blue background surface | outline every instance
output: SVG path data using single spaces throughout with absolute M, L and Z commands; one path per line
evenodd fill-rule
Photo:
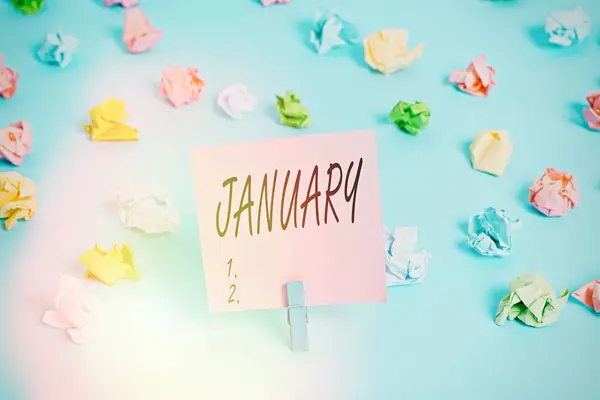
M 345 400 L 380 399 L 539 399 L 571 397 L 583 400 L 599 399 L 600 317 L 571 299 L 556 325 L 538 330 L 511 321 L 501 328 L 494 325 L 494 314 L 513 277 L 537 269 L 559 290 L 576 288 L 600 275 L 597 234 L 600 215 L 600 134 L 584 128 L 581 113 L 588 92 L 600 88 L 600 2 L 594 0 L 513 1 L 499 4 L 479 0 L 361 1 L 301 1 L 264 8 L 252 0 L 188 1 L 142 0 L 141 6 L 154 25 L 165 32 L 161 43 L 149 53 L 130 56 L 121 43 L 122 9 L 105 9 L 99 1 L 48 1 L 40 15 L 26 16 L 13 11 L 8 1 L 0 3 L 0 49 L 7 65 L 20 73 L 19 89 L 12 101 L 0 100 L 0 126 L 24 118 L 32 125 L 35 137 L 34 152 L 18 171 L 36 181 L 39 189 L 40 215 L 8 232 L 0 230 L 0 363 L 0 400 L 26 399 L 27 373 L 14 367 L 17 355 L 11 352 L 9 310 L 18 306 L 9 294 L 15 272 L 14 259 L 27 247 L 28 233 L 48 213 L 67 213 L 68 202 L 49 210 L 43 206 L 76 153 L 101 148 L 86 141 L 80 133 L 89 109 L 125 87 L 149 101 L 143 107 L 127 100 L 128 112 L 148 117 L 134 126 L 149 134 L 139 143 L 97 150 L 105 152 L 107 165 L 96 167 L 104 174 L 119 173 L 110 169 L 111 158 L 130 157 L 139 172 L 180 178 L 173 184 L 184 214 L 188 256 L 199 263 L 200 255 L 196 231 L 188 157 L 191 146 L 373 128 L 377 130 L 384 220 L 389 227 L 419 225 L 421 246 L 434 254 L 425 284 L 388 289 L 388 304 L 329 307 L 311 310 L 311 353 L 301 366 L 293 354 L 278 357 L 278 368 L 292 384 L 278 391 L 277 398 Z M 318 57 L 307 40 L 313 15 L 318 6 L 330 6 L 366 34 L 385 28 L 406 28 L 410 33 L 410 48 L 424 41 L 424 56 L 409 69 L 386 77 L 371 71 L 364 62 L 361 45 Z M 504 259 L 483 259 L 464 245 L 467 218 L 489 206 L 504 208 L 510 216 L 522 218 L 523 229 L 514 235 L 514 255 Z M 529 206 L 527 188 L 548 166 L 572 173 L 579 181 L 582 205 L 563 218 L 549 219 Z M 503 128 L 509 132 L 516 148 L 504 177 L 495 178 L 470 169 L 467 146 L 478 131 Z M 207 86 L 202 102 L 174 111 L 157 94 L 161 70 L 172 65 L 197 66 Z M 542 26 L 548 12 L 571 8 L 580 3 L 592 19 L 593 31 L 583 44 L 560 50 L 546 45 Z M 466 67 L 469 61 L 483 52 L 497 72 L 495 88 L 487 99 L 462 94 L 446 83 L 450 71 Z M 82 40 L 73 62 L 64 70 L 41 65 L 33 55 L 46 33 L 59 27 Z M 257 111 L 242 122 L 229 121 L 215 106 L 216 94 L 227 85 L 243 81 L 260 101 Z M 387 122 L 388 113 L 398 100 L 426 102 L 433 112 L 430 126 L 416 138 L 403 133 Z M 299 93 L 312 115 L 313 126 L 300 132 L 279 125 L 273 97 L 290 89 Z M 275 311 L 223 316 L 231 326 L 276 325 L 285 333 L 284 313 Z M 238 347 L 239 357 L 257 359 L 244 368 L 259 370 L 273 355 L 258 344 L 253 348 Z M 224 391 L 210 399 L 269 399 L 249 386 L 233 383 L 243 395 Z M 187 283 L 188 307 L 196 307 L 202 320 L 209 321 L 203 291 L 192 292 Z M 191 277 L 177 276 L 203 288 L 201 271 Z M 70 200 L 82 200 L 75 182 Z M 274 386 L 268 373 L 260 383 Z M 0 163 L 0 172 L 13 168 Z

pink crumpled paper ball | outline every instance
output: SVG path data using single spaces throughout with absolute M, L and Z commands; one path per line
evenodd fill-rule
M 9 162 L 16 166 L 20 166 L 24 157 L 29 154 L 30 154 L 33 141 L 32 131 L 30 125 L 25 121 L 12 122 L 7 128 L 0 128 L 0 159 L 4 158 Z
M 170 67 L 163 72 L 161 82 L 161 95 L 166 95 L 173 106 L 178 107 L 184 104 L 198 101 L 201 97 L 205 83 L 197 76 L 198 68 Z
M 586 121 L 590 129 L 596 130 L 600 130 L 600 91 L 591 93 L 586 97 L 590 108 L 584 108 L 583 113 Z
M 484 97 L 488 96 L 491 89 L 495 84 L 494 78 L 495 74 L 494 68 L 486 64 L 486 56 L 482 54 L 472 61 L 465 70 L 456 70 L 452 72 L 449 78 L 449 83 L 455 83 L 458 89 L 464 92 L 477 96 Z
M 140 8 L 136 7 L 137 8 L 129 8 L 125 13 L 124 30 L 122 38 L 128 49 L 132 53 L 142 53 L 154 47 L 162 38 L 162 31 L 155 29 L 154 27 Z
M 566 215 L 570 209 L 579 206 L 580 200 L 577 180 L 569 173 L 558 171 L 552 168 L 547 168 L 545 172 L 541 178 L 537 180 L 529 187 L 530 195 L 529 201 L 538 211 L 550 217 Z
M 1 52 L 0 55 L 0 97 L 7 99 L 9 99 L 13 97 L 17 89 L 18 73 L 8 67 L 4 66 L 4 58 Z

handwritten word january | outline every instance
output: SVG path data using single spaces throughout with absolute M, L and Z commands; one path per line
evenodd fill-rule
M 346 170 L 338 163 L 330 163 L 328 167 L 320 170 L 318 164 L 313 167 L 306 186 L 307 175 L 306 171 L 298 170 L 294 181 L 291 180 L 292 170 L 287 170 L 284 177 L 276 170 L 270 175 L 266 172 L 262 178 L 258 203 L 253 200 L 253 180 L 251 175 L 247 176 L 240 195 L 240 183 L 237 177 L 230 177 L 222 182 L 223 189 L 228 189 L 228 202 L 226 216 L 222 216 L 223 203 L 219 202 L 216 208 L 216 228 L 219 236 L 224 237 L 227 233 L 230 225 L 234 196 L 239 198 L 238 209 L 232 214 L 235 222 L 235 238 L 239 233 L 242 214 L 247 212 L 248 228 L 248 233 L 252 236 L 254 232 L 253 210 L 256 217 L 255 223 L 257 236 L 264 231 L 263 219 L 265 221 L 268 231 L 272 231 L 274 222 L 277 216 L 273 209 L 277 200 L 279 212 L 279 224 L 284 232 L 290 225 L 290 220 L 293 216 L 293 228 L 305 227 L 310 205 L 313 209 L 316 225 L 321 226 L 320 210 L 323 209 L 323 222 L 327 225 L 334 218 L 337 224 L 340 220 L 335 203 L 341 208 L 339 204 L 343 201 L 347 204 L 351 202 L 350 221 L 354 223 L 360 176 L 364 160 L 360 158 L 356 166 L 354 161 L 350 162 Z M 322 183 L 325 178 L 327 182 L 325 192 L 321 191 Z M 301 211 L 301 222 L 298 221 L 298 215 Z M 277 184 L 283 180 L 283 185 Z

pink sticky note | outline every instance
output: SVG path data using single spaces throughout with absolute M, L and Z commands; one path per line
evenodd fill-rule
M 573 293 L 573 297 L 580 301 L 587 306 L 595 310 L 595 312 L 600 313 L 600 279 L 596 279 L 590 282 L 583 286 Z
M 307 306 L 367 302 L 385 302 L 386 295 L 385 263 L 381 230 L 382 220 L 375 131 L 358 131 L 346 133 L 306 136 L 217 147 L 201 147 L 192 149 L 194 184 L 204 272 L 210 311 L 269 309 L 287 307 L 286 284 L 291 281 L 303 281 Z M 249 202 L 248 197 L 254 203 L 244 211 L 243 204 Z M 318 193 L 316 200 L 310 200 L 310 194 Z
M 141 9 L 136 7 L 136 8 L 127 9 L 125 13 L 124 33 L 122 39 L 131 53 L 139 53 L 144 52 L 155 46 L 159 42 L 162 37 L 162 31 L 156 30 L 147 18 Z

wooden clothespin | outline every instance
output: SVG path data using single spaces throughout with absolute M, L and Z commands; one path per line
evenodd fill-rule
M 288 315 L 288 324 L 290 325 L 291 343 L 293 352 L 308 351 L 308 336 L 307 327 L 308 319 L 307 310 L 305 306 L 305 299 L 303 283 L 297 281 L 287 283 Z

